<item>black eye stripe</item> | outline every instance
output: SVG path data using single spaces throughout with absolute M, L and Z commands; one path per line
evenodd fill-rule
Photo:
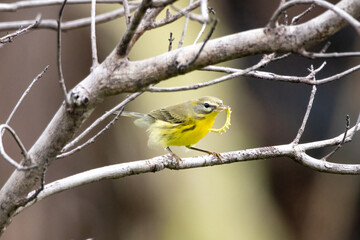
M 217 108 L 216 104 L 214 104 L 210 102 L 200 102 L 202 103 L 198 103 L 194 108 L 194 111 L 199 114 L 204 115 L 208 114 L 212 112 Z

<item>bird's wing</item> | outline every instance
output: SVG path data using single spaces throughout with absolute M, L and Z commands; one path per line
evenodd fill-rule
M 157 120 L 159 120 L 167 122 L 173 124 L 179 124 L 183 123 L 187 121 L 187 116 L 178 111 L 175 114 L 175 111 L 170 111 L 173 109 L 165 108 L 160 108 L 162 109 L 155 110 L 149 113 L 148 115 L 149 115 Z

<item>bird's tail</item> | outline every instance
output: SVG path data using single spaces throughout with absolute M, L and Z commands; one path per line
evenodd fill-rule
M 136 119 L 145 117 L 146 115 L 146 114 L 134 112 L 123 111 L 121 114 L 121 116 L 136 118 Z M 114 114 L 118 114 L 118 110 L 117 112 L 114 112 Z

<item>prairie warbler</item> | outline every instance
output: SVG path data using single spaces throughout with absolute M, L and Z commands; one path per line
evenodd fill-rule
M 182 159 L 170 150 L 170 146 L 184 146 L 191 149 L 214 155 L 221 161 L 220 155 L 217 153 L 193 147 L 191 147 L 210 132 L 216 132 L 221 133 L 227 130 L 230 124 L 230 116 L 231 112 L 230 107 L 223 105 L 223 102 L 219 99 L 214 97 L 206 96 L 198 99 L 186 101 L 186 102 L 154 110 L 147 114 L 123 111 L 122 116 L 137 118 L 134 122 L 137 126 L 147 127 L 149 134 L 149 145 L 155 144 L 160 145 L 167 149 L 178 162 Z M 218 129 L 212 129 L 215 119 L 218 113 L 223 110 L 227 110 L 227 117 L 226 122 L 222 128 Z

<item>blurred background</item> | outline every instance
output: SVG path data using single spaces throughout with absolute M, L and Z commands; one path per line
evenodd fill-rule
M 116 180 L 108 180 L 79 187 L 50 197 L 37 203 L 14 218 L 2 237 L 6 240 L 25 239 L 154 239 L 160 240 L 175 239 L 302 239 L 351 240 L 360 238 L 360 177 L 323 174 L 304 167 L 286 158 L 280 158 L 180 171 L 166 170 L 156 173 L 138 175 Z M 145 93 L 125 107 L 127 111 L 146 112 L 161 107 L 206 95 L 216 96 L 233 108 L 232 123 L 229 131 L 221 135 L 211 133 L 198 143 L 198 147 L 219 152 L 290 143 L 302 122 L 312 87 L 300 84 L 292 84 L 241 77 L 221 84 L 193 91 L 173 93 Z M 56 59 L 56 31 L 41 29 L 22 35 L 0 49 L 0 123 L 4 123 L 18 100 L 31 81 L 49 64 L 49 70 L 32 89 L 10 123 L 26 146 L 30 148 L 46 126 L 62 102 L 62 94 L 58 82 Z M 46 183 L 87 170 L 107 165 L 150 158 L 167 153 L 162 148 L 148 148 L 145 130 L 135 126 L 130 118 L 120 118 L 112 129 L 99 137 L 95 143 L 70 157 L 55 161 L 46 173 Z M 360 88 L 359 73 L 354 73 L 340 80 L 319 87 L 308 123 L 301 142 L 320 140 L 336 136 L 344 131 L 346 114 L 350 115 L 352 123 L 356 122 L 360 107 L 357 93 Z M 265 26 L 272 13 L 277 7 L 279 1 L 255 0 L 211 2 L 220 22 L 212 38 Z M 91 65 L 90 32 L 89 27 L 63 32 L 63 70 L 67 87 L 71 88 L 88 75 Z M 185 20 L 182 19 L 171 25 L 148 32 L 139 40 L 129 56 L 131 60 L 142 59 L 164 53 L 168 50 L 168 40 L 170 31 L 175 39 L 173 49 L 177 47 Z M 125 29 L 124 18 L 96 26 L 99 57 L 102 61 L 113 49 L 119 41 Z M 262 70 L 281 74 L 305 76 L 310 66 L 319 67 L 324 60 L 310 60 L 295 55 L 272 64 Z M 354 51 L 359 49 L 359 38 L 351 27 L 346 27 L 331 38 L 330 52 Z M 53 6 L 0 14 L 0 22 L 33 19 L 40 11 L 42 19 L 57 18 L 59 6 Z M 210 80 L 222 75 L 198 71 L 160 83 L 159 86 L 181 86 Z M 338 73 L 359 63 L 357 58 L 327 59 L 325 69 L 317 75 L 318 79 Z M 359 137 L 355 136 L 354 141 L 344 146 L 330 160 L 336 162 L 359 163 Z M 64 21 L 90 16 L 90 5 L 67 5 L 65 9 Z M 111 97 L 98 107 L 86 124 L 87 125 L 127 96 L 121 95 Z M 219 65 L 245 68 L 257 62 L 262 56 L 254 56 L 225 63 Z M 192 45 L 201 27 L 199 23 L 190 22 L 185 38 L 185 45 Z M 0 165 L 0 187 L 4 184 L 14 169 L 1 158 Z M 5 134 L 5 147 L 12 157 L 20 160 L 21 156 L 9 134 Z M 200 153 L 173 148 L 180 157 L 195 156 Z M 97 13 L 114 10 L 119 5 L 98 5 Z M 329 148 L 311 152 L 312 156 L 321 157 L 333 149 Z M 307 7 L 298 7 L 289 13 L 290 17 L 298 14 Z M 303 21 L 322 12 L 317 6 Z M 215 124 L 220 127 L 225 120 L 225 114 L 221 114 Z M 182 0 L 175 5 L 184 6 L 189 2 Z M 312 50 L 322 49 L 321 44 Z M 208 27 L 201 39 L 208 34 Z

